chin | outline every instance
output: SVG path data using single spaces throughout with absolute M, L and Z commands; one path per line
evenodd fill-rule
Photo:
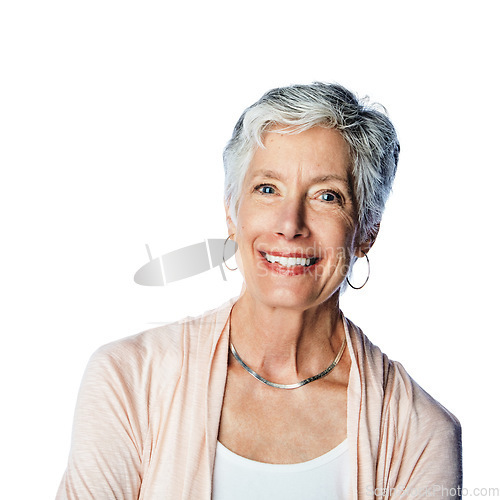
M 317 302 L 318 297 L 314 297 L 308 294 L 304 293 L 304 290 L 296 290 L 280 288 L 281 289 L 268 290 L 270 289 L 260 290 L 257 297 L 259 301 L 269 307 L 276 308 L 285 308 L 297 310 L 297 309 L 304 310 L 314 306 Z
M 296 288 L 277 287 L 273 288 L 267 287 L 260 287 L 251 292 L 246 285 L 246 291 L 256 300 L 269 307 L 276 308 L 280 308 L 298 310 L 306 310 L 310 308 L 315 307 L 329 300 L 335 300 L 334 297 L 338 297 L 340 293 L 340 283 L 338 287 L 332 287 L 332 291 L 328 292 L 323 288 L 321 291 L 307 290 L 303 287 Z

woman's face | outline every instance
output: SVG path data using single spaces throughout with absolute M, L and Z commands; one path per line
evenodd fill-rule
M 243 184 L 236 227 L 226 211 L 230 231 L 238 245 L 237 262 L 246 282 L 246 291 L 269 306 L 305 309 L 323 302 L 339 289 L 349 267 L 350 258 L 355 252 L 354 246 L 356 227 L 355 205 L 351 192 L 350 163 L 348 146 L 337 130 L 315 127 L 298 134 L 282 134 L 271 131 L 264 135 L 264 148 L 258 148 L 248 169 Z

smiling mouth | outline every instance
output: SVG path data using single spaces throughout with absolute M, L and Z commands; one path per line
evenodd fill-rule
M 318 262 L 319 257 L 287 257 L 269 254 L 264 252 L 260 252 L 263 257 L 271 264 L 276 263 L 285 268 L 290 268 L 300 266 L 306 268 L 312 266 Z

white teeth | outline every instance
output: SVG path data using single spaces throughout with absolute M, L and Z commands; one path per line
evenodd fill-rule
M 285 267 L 290 267 L 298 265 L 309 266 L 311 262 L 312 258 L 291 258 L 275 256 L 267 254 L 264 254 L 267 261 L 273 263 L 277 262 L 281 265 Z

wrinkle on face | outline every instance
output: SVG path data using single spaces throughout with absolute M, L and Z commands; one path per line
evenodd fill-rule
M 263 138 L 264 148 L 257 148 L 244 179 L 238 210 L 238 224 L 233 226 L 247 289 L 263 298 L 272 294 L 292 297 L 296 300 L 315 302 L 325 300 L 340 288 L 354 251 L 354 242 L 357 228 L 355 203 L 352 194 L 351 161 L 348 145 L 337 130 L 315 127 L 298 134 L 286 134 L 270 131 Z M 284 277 L 260 272 L 262 260 L 259 250 L 277 249 L 282 250 L 287 248 L 291 251 L 312 248 L 322 250 L 322 265 L 315 276 Z M 333 196 L 327 192 L 339 193 L 332 198 L 340 202 L 325 201 Z M 262 184 L 270 187 L 259 188 Z

